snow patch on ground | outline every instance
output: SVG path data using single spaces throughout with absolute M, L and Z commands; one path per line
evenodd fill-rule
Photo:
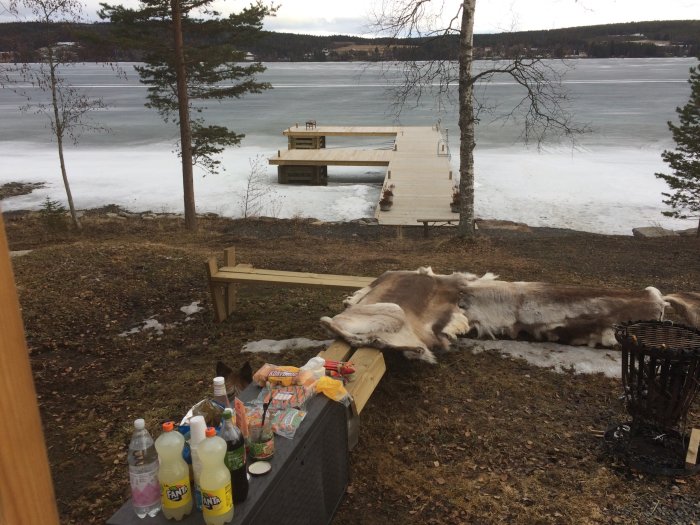
M 475 354 L 487 351 L 497 352 L 504 357 L 522 358 L 530 364 L 539 367 L 552 369 L 558 373 L 572 371 L 576 374 L 590 374 L 601 373 L 608 377 L 620 377 L 621 369 L 621 355 L 619 351 L 608 349 L 595 349 L 587 347 L 577 347 L 552 343 L 543 343 L 503 340 L 492 341 L 488 340 L 461 339 L 453 345 L 460 350 L 468 350 Z M 293 338 L 295 339 L 277 340 L 265 339 L 248 343 L 240 350 L 245 353 L 267 353 L 278 354 L 283 351 L 329 346 L 334 340 L 321 341 L 304 338 Z
M 179 325 L 181 323 L 177 322 L 167 324 L 163 324 L 157 320 L 155 316 L 141 322 L 141 324 L 118 334 L 119 337 L 124 337 L 148 330 L 154 330 L 157 335 L 162 335 L 164 330 L 173 328 Z M 200 301 L 195 301 L 187 305 L 180 308 L 180 309 L 186 316 L 185 321 L 192 321 L 192 315 L 204 310 L 204 308 L 199 306 Z
M 334 340 L 327 340 L 321 341 L 304 338 L 292 338 L 294 339 L 278 340 L 265 339 L 258 341 L 250 342 L 244 345 L 241 352 L 248 353 L 271 353 L 276 354 L 288 350 L 296 350 L 319 347 L 328 347 Z
M 199 306 L 200 301 L 194 301 L 189 305 L 181 307 L 180 309 L 188 318 L 185 320 L 189 320 L 189 316 L 204 310 L 204 308 Z
M 461 349 L 466 349 L 476 354 L 486 351 L 495 351 L 503 356 L 521 358 L 533 365 L 544 368 L 550 368 L 557 372 L 572 371 L 576 374 L 590 374 L 601 373 L 608 377 L 621 377 L 621 352 L 608 349 L 595 349 L 587 347 L 577 347 L 551 343 L 536 343 L 505 340 L 489 341 L 461 339 L 456 345 Z

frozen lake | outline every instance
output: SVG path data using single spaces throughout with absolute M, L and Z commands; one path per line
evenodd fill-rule
M 696 59 L 666 59 L 576 60 L 564 79 L 575 118 L 593 129 L 573 148 L 567 144 L 548 144 L 540 152 L 519 142 L 521 128 L 515 123 L 491 122 L 487 115 L 477 127 L 476 172 L 476 209 L 478 217 L 522 221 L 531 225 L 571 228 L 593 232 L 631 234 L 631 228 L 656 224 L 678 229 L 694 227 L 695 222 L 664 218 L 661 192 L 668 188 L 653 173 L 669 170 L 659 156 L 664 149 L 675 147 L 665 122 L 676 119 L 675 108 L 686 104 L 689 94 L 688 69 Z M 212 122 L 225 124 L 247 135 L 240 147 L 227 149 L 222 158 L 226 171 L 218 175 L 196 175 L 195 190 L 198 211 L 240 217 L 242 194 L 252 160 L 262 155 L 266 181 L 278 217 L 307 216 L 327 220 L 346 220 L 373 215 L 384 171 L 376 168 L 330 168 L 329 187 L 277 186 L 275 169 L 263 160 L 287 145 L 281 130 L 311 118 L 324 125 L 432 125 L 439 119 L 449 131 L 454 171 L 458 171 L 458 135 L 456 107 L 436 108 L 431 102 L 405 111 L 397 121 L 391 113 L 385 80 L 378 71 L 357 63 L 270 63 L 262 79 L 272 83 L 274 90 L 219 104 L 211 103 L 208 115 Z M 67 149 L 66 161 L 76 206 L 81 209 L 114 203 L 134 211 L 182 211 L 182 192 L 179 160 L 172 152 L 179 132 L 161 121 L 155 111 L 144 107 L 146 88 L 140 85 L 130 64 L 122 64 L 129 79 L 119 79 L 110 68 L 97 64 L 78 64 L 65 71 L 71 82 L 93 96 L 101 96 L 110 107 L 94 115 L 96 120 L 112 129 L 109 134 L 83 136 L 78 147 Z M 47 187 L 32 194 L 2 201 L 3 210 L 38 208 L 45 197 L 65 202 L 56 152 L 48 127 L 41 117 L 17 110 L 24 101 L 9 89 L 0 89 L 0 184 L 11 181 L 48 182 Z M 486 104 L 507 110 L 519 97 L 515 83 L 495 81 L 484 93 Z M 352 144 L 329 140 L 329 147 L 344 145 L 384 146 L 381 139 Z

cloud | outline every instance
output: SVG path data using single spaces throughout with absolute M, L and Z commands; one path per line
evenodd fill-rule
M 265 19 L 265 29 L 270 31 L 317 35 L 341 35 L 368 36 L 369 34 L 367 19 L 363 17 L 312 18 L 308 17 L 301 18 L 293 17 L 277 17 Z

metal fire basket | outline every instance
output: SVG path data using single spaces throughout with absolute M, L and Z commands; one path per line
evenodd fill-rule
M 682 325 L 658 321 L 638 322 L 615 325 L 615 336 L 622 349 L 622 375 L 627 411 L 633 418 L 632 427 L 649 426 L 668 431 L 678 429 L 684 434 L 687 414 L 700 386 L 700 331 Z

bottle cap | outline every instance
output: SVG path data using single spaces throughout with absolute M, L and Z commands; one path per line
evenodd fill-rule
M 162 428 L 164 432 L 169 432 L 173 431 L 174 427 L 174 422 L 172 421 L 167 421 L 162 424 Z
M 195 446 L 205 439 L 206 422 L 203 416 L 194 416 L 190 418 L 190 443 L 195 445 Z
M 134 420 L 134 426 L 136 430 L 141 430 L 145 428 L 145 420 L 141 418 Z
M 225 380 L 223 376 L 218 376 L 213 379 L 214 393 L 215 396 L 226 396 L 226 391 Z
M 216 435 L 216 429 L 213 427 L 208 427 L 206 430 L 205 434 L 207 438 L 212 437 Z
M 227 420 L 232 419 L 233 415 L 233 410 L 230 408 L 226 408 L 223 413 L 222 416 L 224 420 Z

